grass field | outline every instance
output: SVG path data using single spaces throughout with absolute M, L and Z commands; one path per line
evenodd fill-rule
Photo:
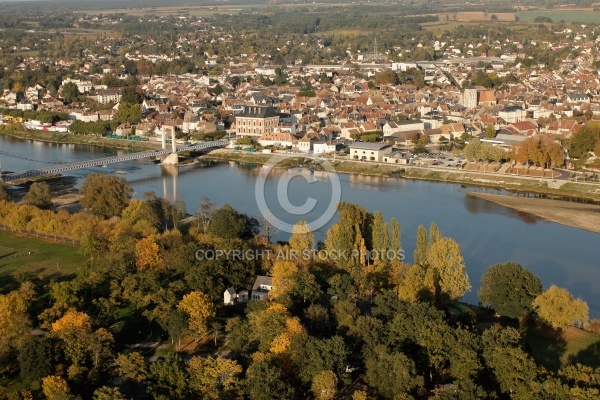
M 523 21 L 534 21 L 536 17 L 548 17 L 554 22 L 558 22 L 563 21 L 567 23 L 577 22 L 584 23 L 593 23 L 598 24 L 600 21 L 600 12 L 589 9 L 580 9 L 576 10 L 572 9 L 566 10 L 557 9 L 555 10 L 546 10 L 524 11 L 519 11 L 516 15 Z
M 72 246 L 50 242 L 34 238 L 23 237 L 0 231 L 0 256 L 0 294 L 17 288 L 14 275 L 18 273 L 29 273 L 44 277 L 69 275 L 74 273 L 79 265 L 85 262 L 84 257 L 78 253 L 78 249 Z
M 533 327 L 529 327 L 524 337 L 531 350 L 535 360 L 552 370 L 556 370 L 563 365 L 579 363 L 595 367 L 600 367 L 600 335 L 595 334 L 571 327 L 569 327 L 562 332 L 552 331 L 546 328 Z

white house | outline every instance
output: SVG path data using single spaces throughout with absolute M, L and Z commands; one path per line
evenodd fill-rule
M 385 156 L 391 152 L 391 145 L 384 143 L 374 143 L 356 142 L 349 145 L 350 151 L 350 156 L 353 160 L 381 162 Z
M 336 148 L 335 144 L 334 144 L 330 142 L 322 141 L 318 141 L 313 143 L 313 153 L 316 154 L 322 154 L 335 152 Z
M 272 282 L 272 277 L 262 276 L 257 276 L 252 289 L 251 299 L 254 300 L 265 300 L 265 301 L 269 299 L 268 292 L 273 289 Z
M 506 106 L 498 112 L 498 116 L 504 120 L 508 124 L 522 121 L 526 118 L 527 112 L 519 106 Z

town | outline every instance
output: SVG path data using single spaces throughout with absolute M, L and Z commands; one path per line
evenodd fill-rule
M 597 263 L 592 252 L 600 232 L 600 58 L 599 10 L 588 4 L 540 6 L 532 2 L 513 3 L 397 1 L 309 3 L 283 0 L 162 4 L 153 0 L 97 3 L 59 1 L 0 3 L 0 234 L 0 400 L 247 399 L 251 400 L 484 399 L 596 399 L 600 397 L 600 313 Z

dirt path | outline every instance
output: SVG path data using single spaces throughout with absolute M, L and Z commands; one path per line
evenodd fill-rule
M 600 233 L 600 206 L 566 201 L 512 196 L 483 193 L 470 192 L 466 194 L 486 200 L 523 212 L 529 213 L 547 220 L 569 226 L 590 231 Z

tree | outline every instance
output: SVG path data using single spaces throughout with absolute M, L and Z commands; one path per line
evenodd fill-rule
M 269 293 L 269 297 L 276 299 L 283 304 L 288 303 L 290 299 L 288 297 L 292 294 L 296 287 L 294 279 L 295 274 L 299 271 L 298 265 L 295 261 L 283 260 L 276 260 L 273 265 L 273 281 L 272 279 L 273 288 Z M 287 296 L 287 302 L 281 297 Z
M 336 300 L 345 300 L 349 298 L 354 298 L 357 294 L 357 290 L 352 279 L 349 274 L 345 273 L 339 273 L 334 275 L 328 280 L 329 288 L 326 293 L 336 297 Z
M 274 356 L 261 353 L 256 353 L 253 357 L 253 361 L 246 371 L 245 388 L 247 394 L 251 400 L 281 400 L 294 398 L 294 388 L 285 381 L 281 376 L 281 370 L 277 364 Z
M 157 238 L 153 235 L 146 238 L 143 238 L 136 242 L 135 247 L 135 253 L 136 265 L 139 270 L 159 270 L 164 266 L 164 261 L 160 254 L 160 249 L 157 243 Z
M 401 81 L 396 73 L 390 69 L 387 69 L 377 74 L 376 74 L 373 80 L 374 84 L 378 86 L 381 85 L 397 85 Z
M 97 173 L 88 175 L 83 182 L 79 192 L 83 195 L 81 202 L 83 206 L 89 209 L 95 214 L 107 218 L 119 215 L 128 206 L 133 191 L 128 185 L 124 178 L 111 176 Z
M 217 202 L 211 202 L 207 196 L 203 196 L 200 201 L 197 214 L 198 228 L 198 232 L 201 227 L 203 231 L 206 235 L 209 226 L 212 214 L 215 210 L 217 206 Z
M 221 209 L 214 211 L 211 216 L 208 232 L 225 239 L 232 239 L 236 238 L 243 239 L 249 239 L 257 234 L 258 226 L 258 221 L 254 218 L 238 212 L 228 205 L 224 205 Z
M 79 91 L 78 87 L 75 83 L 71 82 L 68 82 L 63 85 L 61 90 L 63 98 L 63 102 L 68 105 L 69 104 L 70 104 L 77 99 L 79 95 Z
M 62 400 L 66 398 L 70 391 L 69 387 L 67 383 L 62 377 L 58 376 L 48 376 L 42 379 L 42 389 L 44 394 L 48 400 Z
M 126 399 L 117 387 L 102 386 L 94 391 L 93 400 L 126 400 Z
M 390 248 L 389 226 L 385 221 L 383 215 L 380 211 L 376 211 L 374 215 L 372 231 L 373 258 L 375 263 L 386 265 L 388 261 L 388 252 Z
M 11 357 L 17 349 L 21 348 L 23 342 L 30 330 L 30 323 L 27 312 L 33 295 L 30 291 L 30 287 L 24 286 L 21 290 L 13 291 L 5 295 L 0 295 L 0 360 L 4 360 Z
M 242 371 L 242 367 L 234 360 L 230 360 L 220 357 L 215 358 L 211 357 L 204 358 L 200 357 L 192 357 L 189 362 L 188 367 L 188 372 L 190 376 L 190 388 L 204 399 L 216 399 L 233 398 L 240 385 L 238 377 Z
M 185 313 L 189 316 L 189 330 L 195 336 L 196 340 L 204 336 L 208 333 L 207 323 L 209 318 L 213 317 L 215 313 L 214 307 L 209 298 L 202 292 L 194 291 L 184 296 L 178 306 L 179 310 Z
M 417 233 L 416 246 L 414 252 L 414 264 L 424 265 L 427 261 L 427 251 L 428 247 L 427 240 L 427 233 L 426 229 L 423 225 L 419 225 Z
M 552 284 L 550 288 L 535 298 L 532 304 L 535 311 L 540 318 L 555 328 L 562 329 L 570 325 L 584 326 L 588 321 L 588 306 L 586 302 L 580 299 L 574 299 L 567 289 L 560 288 Z
M 142 382 L 147 379 L 148 373 L 146 363 L 142 355 L 138 352 L 132 352 L 128 354 L 119 354 L 115 360 L 116 374 L 125 381 L 130 383 L 132 393 L 135 394 L 135 385 Z
M 0 202 L 3 201 L 9 201 L 10 199 L 10 197 L 5 188 L 3 183 L 0 183 Z
M 496 136 L 496 132 L 495 128 L 493 124 L 488 124 L 487 126 L 486 124 L 485 134 L 486 138 L 493 138 Z
M 24 344 L 19 354 L 18 358 L 20 370 L 20 375 L 22 380 L 25 384 L 30 385 L 34 388 L 39 388 L 39 381 L 44 377 L 50 375 L 54 368 L 54 355 L 52 341 L 45 337 L 34 336 L 27 340 Z
M 290 247 L 294 251 L 299 255 L 301 255 L 306 252 L 311 252 L 314 250 L 315 242 L 313 234 L 310 229 L 307 222 L 303 221 L 300 221 L 293 225 L 291 236 L 289 240 Z
M 130 105 L 135 104 L 140 104 L 143 102 L 143 98 L 142 94 L 138 91 L 136 87 L 130 86 L 132 87 L 126 87 L 122 88 L 120 93 L 121 95 L 120 104 L 126 104 Z
M 596 144 L 600 139 L 600 122 L 596 121 L 590 121 L 584 126 L 578 129 L 573 135 L 569 143 L 569 156 L 575 158 L 580 158 L 585 157 L 587 153 L 593 150 Z
M 482 277 L 482 285 L 478 293 L 479 298 L 482 303 L 488 305 L 494 309 L 498 314 L 512 318 L 515 318 L 527 316 L 532 310 L 532 303 L 534 299 L 542 293 L 542 284 L 538 277 L 517 263 L 508 262 L 495 265 L 488 268 Z
M 442 304 L 456 300 L 464 295 L 471 287 L 464 262 L 463 258 L 460 252 L 460 247 L 458 243 L 452 239 L 448 238 L 441 238 L 430 245 L 427 255 L 427 265 L 425 283 L 436 300 Z
M 366 378 L 370 386 L 376 389 L 377 393 L 387 399 L 394 399 L 399 395 L 407 393 L 423 383 L 422 377 L 416 375 L 416 370 L 414 362 L 402 353 L 398 352 L 389 352 L 383 345 L 379 345 L 365 355 Z
M 488 368 L 490 368 L 499 386 L 502 393 L 508 394 L 513 398 L 529 398 L 534 389 L 537 376 L 537 370 L 536 365 L 529 355 L 522 350 L 519 346 L 520 334 L 513 328 L 509 328 L 503 329 L 494 327 L 485 331 L 482 336 L 483 348 L 483 357 Z
M 50 209 L 52 206 L 52 196 L 51 192 L 50 187 L 46 182 L 34 182 L 30 187 L 28 193 L 24 196 L 23 201 L 29 204 L 37 207 L 41 209 Z
M 151 364 L 148 379 L 148 392 L 156 398 L 159 396 L 165 396 L 162 398 L 177 400 L 185 400 L 190 398 L 189 381 L 190 381 L 185 362 L 181 357 L 175 353 L 171 352 L 162 360 Z
M 142 113 L 140 105 L 135 103 L 120 103 L 117 112 L 115 116 L 116 120 L 122 122 L 127 122 L 131 124 L 139 123 L 142 117 Z
M 331 400 L 335 398 L 337 391 L 337 385 L 338 381 L 337 377 L 333 371 L 328 370 L 322 371 L 314 376 L 312 382 L 311 389 L 314 395 L 316 400 Z

